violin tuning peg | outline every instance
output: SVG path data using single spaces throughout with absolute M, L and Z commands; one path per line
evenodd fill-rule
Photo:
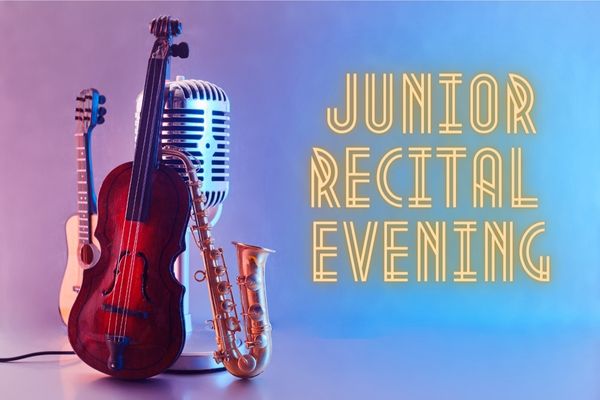
M 104 104 L 106 101 L 106 97 L 104 95 L 100 95 L 98 99 L 98 103 L 100 104 Z
M 105 121 L 104 117 L 101 116 L 97 118 L 97 124 L 99 124 L 99 125 L 104 123 Z
M 105 107 L 99 107 L 98 112 L 98 113 L 100 117 L 105 115 L 107 111 Z
M 172 54 L 174 57 L 178 57 L 183 59 L 188 58 L 189 54 L 189 47 L 187 43 L 186 42 L 182 42 L 178 44 L 176 44 L 171 46 Z

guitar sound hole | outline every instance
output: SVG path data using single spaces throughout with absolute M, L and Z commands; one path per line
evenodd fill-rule
M 94 257 L 94 253 L 92 248 L 90 244 L 86 244 L 81 247 L 80 254 L 80 256 L 81 260 L 84 265 L 90 265 L 92 262 Z

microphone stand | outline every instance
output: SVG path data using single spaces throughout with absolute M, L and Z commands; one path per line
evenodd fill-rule
M 199 350 L 210 346 L 214 346 L 214 331 L 207 329 L 201 329 L 194 331 L 192 323 L 192 316 L 189 309 L 190 303 L 189 297 L 191 289 L 190 282 L 190 265 L 189 260 L 190 238 L 190 231 L 188 230 L 185 235 L 186 249 L 176 260 L 174 264 L 174 272 L 176 277 L 179 281 L 186 289 L 183 301 L 183 307 L 186 335 L 186 341 L 181 355 L 167 371 L 175 373 L 203 373 L 216 372 L 225 370 L 224 364 L 219 364 L 214 360 L 214 351 Z M 213 226 L 218 220 L 222 210 L 222 203 L 217 206 L 207 209 L 207 215 Z M 203 342 L 203 336 L 205 336 L 209 339 Z

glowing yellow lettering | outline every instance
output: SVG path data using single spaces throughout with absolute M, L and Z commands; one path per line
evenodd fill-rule
M 344 221 L 343 224 L 349 257 L 351 265 L 353 276 L 355 282 L 366 282 L 368 277 L 377 232 L 378 222 L 374 221 L 367 222 L 364 238 L 362 242 L 362 246 L 359 246 L 353 221 L 348 222 Z
M 325 245 L 325 233 L 337 232 L 337 221 L 313 221 L 313 282 L 337 282 L 337 271 L 326 271 L 324 265 L 325 258 L 336 258 L 338 254 L 336 246 L 329 246 Z
M 336 160 L 330 153 L 323 149 L 314 147 L 311 159 L 311 174 L 310 178 L 311 184 L 311 191 L 310 195 L 312 208 L 321 208 L 323 198 L 330 208 L 339 208 L 340 204 L 335 192 L 334 187 L 337 181 L 338 175 L 338 169 Z
M 358 96 L 357 73 L 352 74 L 348 73 L 346 75 L 346 116 L 344 120 L 340 121 L 338 108 L 327 107 L 326 112 L 327 125 L 335 134 L 346 134 L 352 131 L 355 127 L 357 122 L 358 106 Z

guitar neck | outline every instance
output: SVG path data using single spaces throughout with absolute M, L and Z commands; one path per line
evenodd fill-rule
M 90 223 L 91 219 L 91 215 L 96 213 L 97 208 L 94 188 L 91 164 L 90 141 L 90 137 L 89 132 L 77 132 L 75 135 L 76 139 L 77 161 L 77 198 L 79 222 L 79 241 L 83 244 L 92 242 L 92 233 Z

